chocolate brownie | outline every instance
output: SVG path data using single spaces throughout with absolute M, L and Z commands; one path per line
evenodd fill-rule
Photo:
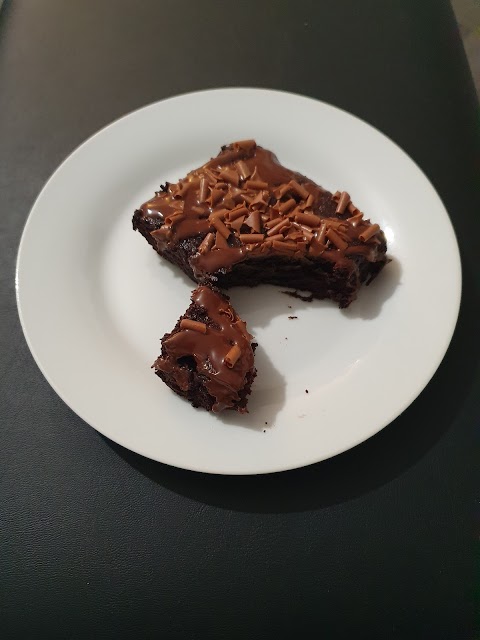
M 361 285 L 370 283 L 387 263 L 385 237 L 378 224 L 371 223 L 353 203 L 346 192 L 331 193 L 304 176 L 281 166 L 273 153 L 259 146 L 252 139 L 223 146 L 219 155 L 174 184 L 165 184 L 155 196 L 134 212 L 133 227 L 141 233 L 159 254 L 178 266 L 196 282 L 210 284 L 220 288 L 268 283 L 310 292 L 316 299 L 330 298 L 345 308 L 354 300 Z
M 167 333 L 161 340 L 162 352 L 153 365 L 156 374 L 176 393 L 188 399 L 194 407 L 202 407 L 210 411 L 219 412 L 225 409 L 234 409 L 241 413 L 247 412 L 247 402 L 256 373 L 254 366 L 254 350 L 256 346 L 246 328 L 245 324 L 238 316 L 229 303 L 227 297 L 207 286 L 201 286 L 193 291 L 189 308 L 179 320 L 171 333 Z

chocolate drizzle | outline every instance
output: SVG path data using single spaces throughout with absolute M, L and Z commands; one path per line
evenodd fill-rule
M 211 409 L 215 412 L 235 406 L 240 400 L 239 392 L 243 389 L 246 383 L 247 374 L 253 370 L 254 360 L 253 350 L 251 344 L 252 337 L 248 332 L 245 325 L 228 302 L 226 297 L 206 286 L 200 286 L 191 295 L 192 305 L 171 334 L 162 340 L 162 354 L 153 365 L 155 370 L 173 376 L 180 391 L 187 391 L 190 381 L 190 370 L 188 365 L 181 362 L 186 358 L 194 358 L 196 373 L 202 377 L 206 390 L 215 400 Z M 198 322 L 197 317 L 203 317 L 205 322 Z
M 251 257 L 260 259 L 272 255 L 288 256 L 293 260 L 314 260 L 320 256 L 344 268 L 352 267 L 358 255 L 370 262 L 384 260 L 385 237 L 378 225 L 369 222 L 351 201 L 348 192 L 337 192 L 332 195 L 307 178 L 280 165 L 273 153 L 260 147 L 252 139 L 225 146 L 219 155 L 175 184 L 169 184 L 141 207 L 140 212 L 143 217 L 155 220 L 155 229 L 151 234 L 159 252 L 173 249 L 186 239 L 196 237 L 201 240 L 198 250 L 188 258 L 196 278 L 201 281 L 203 276 L 220 271 L 227 272 L 235 264 Z

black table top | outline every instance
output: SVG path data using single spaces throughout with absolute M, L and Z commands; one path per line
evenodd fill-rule
M 0 373 L 0 632 L 3 638 L 281 638 L 302 637 L 383 639 L 388 638 L 469 639 L 474 637 L 474 525 L 479 412 L 479 254 L 480 209 L 478 105 L 451 9 L 446 0 L 292 0 L 287 2 L 163 0 L 121 1 L 18 0 L 6 2 L 0 14 L 0 319 Z M 460 318 L 450 349 L 431 383 L 404 414 L 371 440 L 338 457 L 302 470 L 264 477 L 233 478 L 209 476 L 173 469 L 144 459 L 106 440 L 80 420 L 55 394 L 34 364 L 19 326 L 14 297 L 14 262 L 22 228 L 34 199 L 53 170 L 81 141 L 115 118 L 149 102 L 189 90 L 230 85 L 273 87 L 320 98 L 366 119 L 403 147 L 432 180 L 451 216 L 462 252 L 464 287 Z

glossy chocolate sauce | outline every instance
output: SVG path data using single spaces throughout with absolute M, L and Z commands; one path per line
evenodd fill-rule
M 248 332 L 245 324 L 237 315 L 225 297 L 206 286 L 200 286 L 193 292 L 191 299 L 194 304 L 204 310 L 209 319 L 206 323 L 183 319 L 178 330 L 162 341 L 162 355 L 154 364 L 155 370 L 173 375 L 180 390 L 187 391 L 189 383 L 190 373 L 187 367 L 179 365 L 178 360 L 189 356 L 194 359 L 197 373 L 203 377 L 207 392 L 216 399 L 212 409 L 215 413 L 235 405 L 240 399 L 239 392 L 245 387 L 247 374 L 254 369 L 254 356 L 251 344 L 252 337 Z
M 161 220 L 162 225 L 151 233 L 160 253 L 166 249 L 173 249 L 187 238 L 197 237 L 203 240 L 198 251 L 190 257 L 190 263 L 197 278 L 222 270 L 227 271 L 235 264 L 250 257 L 260 258 L 273 255 L 281 255 L 296 261 L 300 259 L 313 260 L 321 256 L 344 268 L 354 265 L 355 256 L 362 256 L 370 262 L 384 261 L 385 247 L 385 236 L 378 226 L 365 219 L 346 192 L 332 194 L 305 177 L 280 165 L 273 153 L 260 147 L 251 139 L 234 143 L 222 149 L 220 154 L 175 184 L 168 184 L 140 208 L 142 217 Z

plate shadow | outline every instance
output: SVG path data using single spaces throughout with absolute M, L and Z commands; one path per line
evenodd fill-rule
M 218 476 L 182 470 L 144 458 L 99 435 L 127 464 L 165 489 L 198 502 L 223 509 L 254 513 L 288 513 L 324 508 L 360 497 L 394 480 L 422 459 L 452 426 L 471 390 L 480 362 L 480 342 L 478 338 L 477 312 L 480 305 L 480 295 L 475 286 L 475 278 L 469 262 L 465 261 L 463 272 L 463 294 L 457 326 L 445 358 L 431 381 L 419 396 L 396 420 L 370 439 L 354 448 L 333 458 L 307 467 L 276 474 L 251 476 Z
M 409 408 L 387 427 L 367 441 L 340 455 L 320 463 L 292 471 L 268 475 L 250 476 L 218 476 L 186 471 L 158 463 L 131 452 L 99 435 L 110 447 L 132 467 L 164 488 L 193 500 L 219 508 L 245 512 L 264 513 L 278 513 L 297 512 L 327 507 L 353 499 L 377 489 L 403 474 L 420 460 L 451 427 L 471 389 L 480 360 L 480 344 L 478 340 L 477 311 L 480 305 L 480 296 L 474 287 L 474 277 L 465 264 L 464 275 L 464 290 L 458 323 L 453 339 L 442 364 L 429 384 Z

